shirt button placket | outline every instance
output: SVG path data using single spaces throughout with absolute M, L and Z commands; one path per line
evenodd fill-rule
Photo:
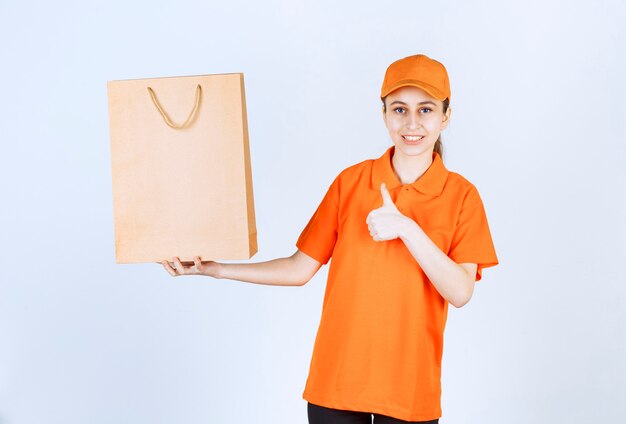
M 404 209 L 402 206 L 400 206 L 403 202 L 400 200 L 404 197 L 406 197 L 406 195 L 402 196 L 402 191 L 407 192 L 411 189 L 409 187 L 405 185 L 406 186 L 403 186 L 401 191 L 399 192 L 398 199 L 398 206 L 397 206 L 399 211 L 403 213 Z

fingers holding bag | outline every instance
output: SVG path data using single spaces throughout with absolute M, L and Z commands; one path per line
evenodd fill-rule
M 202 275 L 211 276 L 217 278 L 217 263 L 213 261 L 201 261 L 200 256 L 196 256 L 193 263 L 186 262 L 184 265 L 178 257 L 173 257 L 171 261 L 164 260 L 160 262 L 169 274 L 174 277 L 184 275 Z

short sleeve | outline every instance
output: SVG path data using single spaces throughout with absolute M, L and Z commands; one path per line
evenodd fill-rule
M 477 267 L 476 282 L 482 278 L 482 269 L 488 267 L 494 266 L 498 264 L 498 260 L 488 224 L 487 218 L 483 203 L 476 188 L 472 186 L 464 199 L 456 228 L 454 232 L 448 256 L 457 263 L 477 263 Z
M 338 215 L 339 193 L 338 189 L 339 181 L 339 177 L 337 177 L 330 186 L 318 207 L 301 233 L 296 243 L 297 248 L 306 254 L 323 264 L 327 264 L 332 254 L 337 239 L 338 223 Z

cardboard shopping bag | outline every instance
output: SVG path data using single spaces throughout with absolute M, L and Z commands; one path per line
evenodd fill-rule
M 204 260 L 250 259 L 257 251 L 257 242 L 243 73 L 108 81 L 109 118 L 116 263 L 156 262 L 176 256 L 189 264 L 197 254 Z

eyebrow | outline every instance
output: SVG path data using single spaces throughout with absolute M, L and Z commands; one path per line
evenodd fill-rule
M 430 104 L 434 106 L 437 106 L 434 102 L 430 101 L 424 101 L 417 104 L 419 105 Z M 389 106 L 393 105 L 393 104 L 397 103 L 401 104 L 406 105 L 406 103 L 398 100 L 391 102 Z

